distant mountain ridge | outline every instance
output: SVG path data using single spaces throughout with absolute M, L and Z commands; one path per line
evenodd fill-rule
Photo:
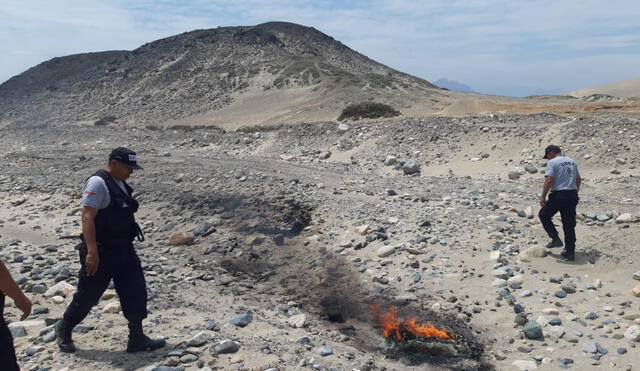
M 453 80 L 449 80 L 445 78 L 441 78 L 434 82 L 434 84 L 439 87 L 454 91 L 463 92 L 475 92 L 472 88 L 467 85 L 464 84 Z
M 73 55 L 51 59 L 32 68 L 0 85 L 0 121 L 17 124 L 90 121 L 110 116 L 123 123 L 160 125 L 167 123 L 212 124 L 235 121 L 249 124 L 309 119 L 327 120 L 337 116 L 341 107 L 351 102 L 374 100 L 392 104 L 401 109 L 415 99 L 435 106 L 442 91 L 427 81 L 392 69 L 372 60 L 313 28 L 285 22 L 271 22 L 255 26 L 231 27 L 192 31 L 148 43 L 132 51 L 111 51 Z

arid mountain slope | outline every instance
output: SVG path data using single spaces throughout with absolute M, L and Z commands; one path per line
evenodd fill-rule
M 312 28 L 284 22 L 272 22 L 250 27 L 230 27 L 192 31 L 146 44 L 132 51 L 115 51 L 82 54 L 56 58 L 38 65 L 0 85 L 0 119 L 6 122 L 23 123 L 92 121 L 111 116 L 124 123 L 161 125 L 165 123 L 215 124 L 225 120 L 248 123 L 288 121 L 299 119 L 333 119 L 348 102 L 374 99 L 402 106 L 401 102 L 423 101 L 426 96 L 439 95 L 441 91 L 427 81 L 393 70 L 354 51 L 330 37 Z
M 592 87 L 571 92 L 568 94 L 577 97 L 582 97 L 597 94 L 609 95 L 621 98 L 640 98 L 640 77 L 638 78 L 630 79 L 607 84 L 600 85 Z

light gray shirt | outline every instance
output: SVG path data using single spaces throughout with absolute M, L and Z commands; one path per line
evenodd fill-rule
M 576 178 L 580 176 L 577 164 L 571 158 L 564 156 L 559 156 L 547 162 L 545 176 L 552 176 L 552 182 L 551 191 L 570 190 L 577 190 Z
M 86 206 L 100 210 L 108 207 L 111 201 L 106 183 L 101 177 L 93 175 L 87 180 L 82 190 L 82 199 L 81 206 Z M 114 179 L 117 185 L 127 194 L 127 192 L 123 182 L 118 180 Z

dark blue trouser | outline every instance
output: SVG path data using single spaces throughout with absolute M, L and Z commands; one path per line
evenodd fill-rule
M 7 371 L 19 371 L 19 367 L 17 363 L 12 335 L 3 317 L 4 305 L 4 295 L 0 292 L 0 370 Z
M 77 290 L 71 302 L 65 312 L 63 318 L 73 327 L 82 321 L 88 314 L 93 306 L 97 303 L 112 279 L 121 304 L 122 311 L 126 319 L 130 321 L 142 321 L 147 315 L 147 296 L 146 283 L 140 261 L 132 245 L 114 248 L 108 247 L 99 247 L 99 254 L 100 260 L 97 272 L 91 277 L 87 277 L 85 269 L 86 248 L 82 246 L 80 250 L 80 261 L 82 266 L 79 273 L 79 280 Z
M 551 192 L 545 205 L 539 212 L 539 217 L 542 224 L 549 237 L 553 239 L 558 237 L 558 233 L 552 221 L 552 217 L 558 212 L 560 212 L 565 240 L 564 239 L 565 250 L 570 253 L 574 253 L 576 240 L 575 232 L 576 218 L 576 209 L 579 199 L 577 191 L 573 190 L 564 190 Z

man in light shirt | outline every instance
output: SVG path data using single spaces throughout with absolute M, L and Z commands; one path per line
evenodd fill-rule
M 545 150 L 544 159 L 548 159 L 543 190 L 540 200 L 541 209 L 539 213 L 540 220 L 551 241 L 546 248 L 562 247 L 563 243 L 552 221 L 553 216 L 560 211 L 564 235 L 564 249 L 560 255 L 566 260 L 571 261 L 575 260 L 575 248 L 576 238 L 575 234 L 576 216 L 576 208 L 579 201 L 578 193 L 581 185 L 581 177 L 576 163 L 571 158 L 562 155 L 560 147 L 553 145 L 548 145 Z

